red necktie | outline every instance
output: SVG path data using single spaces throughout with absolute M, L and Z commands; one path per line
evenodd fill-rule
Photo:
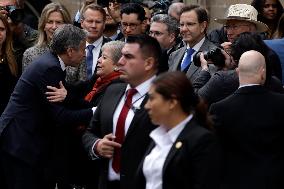
M 137 93 L 137 90 L 134 88 L 132 88 L 127 91 L 126 99 L 122 109 L 119 116 L 117 123 L 115 135 L 116 136 L 115 141 L 116 142 L 122 144 L 124 140 L 125 127 L 125 123 L 128 112 L 132 105 L 132 99 L 133 95 Z M 113 170 L 117 173 L 121 172 L 120 171 L 120 164 L 121 154 L 121 150 L 120 148 L 116 148 L 114 152 L 113 160 L 112 164 Z

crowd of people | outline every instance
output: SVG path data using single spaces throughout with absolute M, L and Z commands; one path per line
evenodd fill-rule
M 195 4 L 186 4 L 178 1 L 160 2 L 145 1 L 141 2 L 103 1 L 85 0 L 73 19 L 64 5 L 56 2 L 46 3 L 40 14 L 37 31 L 26 20 L 23 9 L 24 1 L 12 0 L 0 0 L 0 184 L 0 189 L 165 189 L 182 188 L 205 189 L 284 189 L 284 154 L 282 149 L 284 145 L 284 50 L 284 11 L 280 0 L 254 0 L 250 4 L 234 4 L 229 6 L 224 16 L 213 20 L 223 26 L 209 31 L 209 12 L 202 6 Z

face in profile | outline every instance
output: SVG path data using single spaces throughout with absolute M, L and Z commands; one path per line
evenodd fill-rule
M 97 70 L 97 75 L 103 78 L 104 77 L 108 75 L 113 72 L 114 68 L 115 67 L 114 62 L 111 57 L 112 53 L 111 49 L 109 48 L 105 48 L 102 52 L 102 56 L 98 59 Z
M 72 48 L 68 49 L 67 52 L 69 58 L 68 65 L 69 66 L 74 67 L 78 67 L 85 58 L 86 53 L 85 52 L 85 40 L 81 41 L 79 46 L 78 49 Z
M 146 104 L 145 103 L 145 108 L 148 112 L 150 118 L 153 124 L 160 125 L 168 125 L 167 118 L 172 112 L 173 103 L 172 99 L 166 99 L 160 94 L 156 91 L 155 85 L 152 85 L 150 88 L 149 93 L 148 91 L 149 98 Z
M 118 66 L 121 73 L 121 78 L 132 85 L 136 86 L 141 83 L 143 83 L 140 81 L 143 81 L 145 76 L 145 58 L 144 58 L 139 45 L 138 43 L 126 43 L 123 48 L 122 51 L 122 56 L 118 62 Z

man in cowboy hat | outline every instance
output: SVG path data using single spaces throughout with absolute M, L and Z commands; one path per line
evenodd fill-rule
M 257 17 L 258 13 L 256 9 L 253 6 L 245 4 L 235 4 L 230 6 L 226 14 L 226 18 L 221 18 L 215 19 L 216 22 L 224 25 L 225 32 L 227 33 L 227 37 L 229 41 L 230 42 L 225 42 L 220 45 L 225 49 L 225 50 L 230 52 L 230 46 L 233 41 L 239 36 L 239 34 L 246 32 L 266 32 L 268 29 L 267 25 L 261 22 L 257 21 Z

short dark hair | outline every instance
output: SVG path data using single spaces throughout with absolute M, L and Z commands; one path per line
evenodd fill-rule
M 61 54 L 65 53 L 68 48 L 73 48 L 77 50 L 79 49 L 79 46 L 81 42 L 86 40 L 86 37 L 87 35 L 85 31 L 71 24 L 66 24 L 62 26 L 57 28 L 54 33 L 51 41 L 50 46 L 52 52 L 57 54 Z
M 186 12 L 192 11 L 192 10 L 196 12 L 199 24 L 200 23 L 201 23 L 205 21 L 206 21 L 208 24 L 210 20 L 208 11 L 204 8 L 198 5 L 188 5 L 190 6 L 186 6 L 181 9 L 181 14 L 179 15 L 181 15 Z
M 105 23 L 106 19 L 106 13 L 104 9 L 102 9 L 104 8 L 100 6 L 93 3 L 92 3 L 88 5 L 82 10 L 82 19 L 84 19 L 84 15 L 87 9 L 91 9 L 91 10 L 100 12 L 103 16 L 103 20 Z
M 161 48 L 159 42 L 154 38 L 148 35 L 144 34 L 138 34 L 140 35 L 129 36 L 127 39 L 126 43 L 138 43 L 140 47 L 142 53 L 144 57 L 148 58 L 149 57 L 153 57 L 156 61 L 156 67 L 159 64 L 161 55 Z
M 145 13 L 146 15 L 144 8 L 140 5 L 136 3 L 126 3 L 128 4 L 124 4 L 122 7 L 120 14 L 122 17 L 122 14 L 126 14 L 128 15 L 133 13 L 138 15 L 138 20 L 143 21 L 145 20 Z

